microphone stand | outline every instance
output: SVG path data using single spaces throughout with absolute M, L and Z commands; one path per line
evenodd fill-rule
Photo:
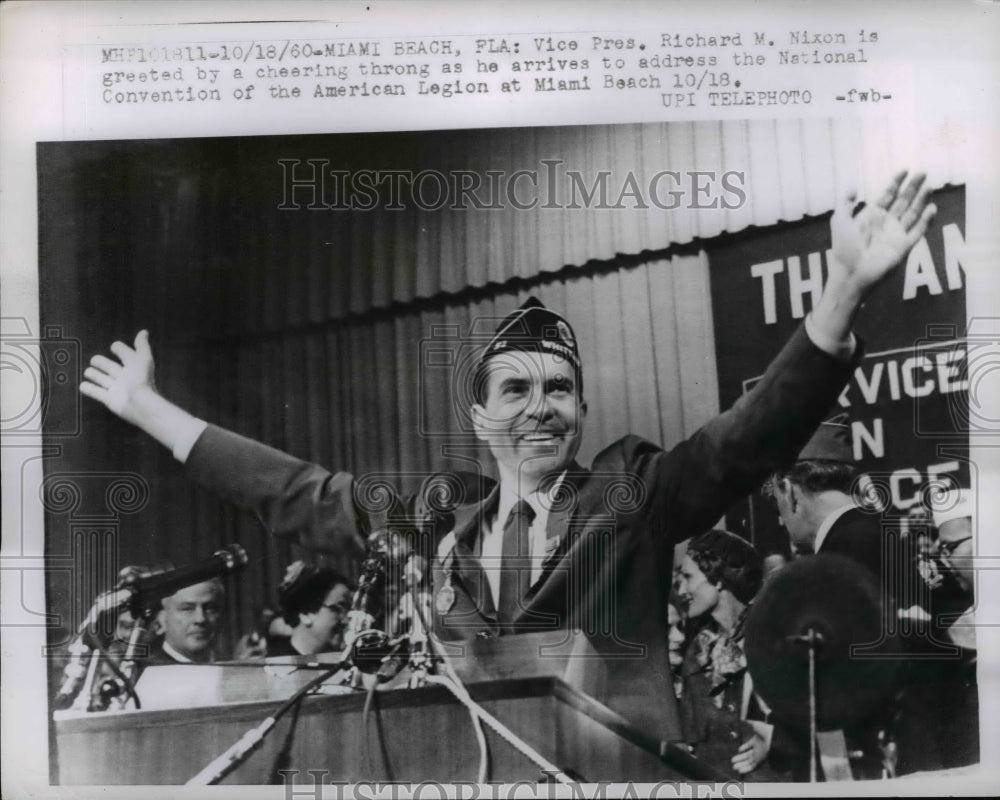
M 261 744 L 280 718 L 300 701 L 307 694 L 334 675 L 339 670 L 340 664 L 334 669 L 328 669 L 309 682 L 295 693 L 261 723 L 250 730 L 229 748 L 188 781 L 185 785 L 213 785 L 218 783 L 241 764 Z
M 88 655 L 88 647 L 79 641 L 80 650 L 82 650 L 82 656 L 88 658 L 88 662 L 85 679 L 70 708 L 74 711 L 91 711 L 91 701 L 92 689 L 102 653 L 97 649 L 90 650 Z M 74 642 L 71 648 L 78 642 Z M 78 654 L 74 654 L 75 659 Z
M 100 695 L 104 707 L 100 710 L 105 710 L 112 700 L 117 700 L 120 708 L 124 709 L 130 698 L 135 699 L 137 709 L 140 705 L 135 690 L 135 686 L 140 673 L 139 665 L 136 658 L 140 640 L 148 630 L 147 622 L 152 618 L 153 610 L 147 607 L 142 609 L 141 613 L 135 614 L 136 619 L 130 634 L 126 649 L 119 664 L 116 677 L 107 681 L 102 685 Z
M 404 633 L 404 638 L 408 644 L 408 665 L 410 669 L 409 688 L 417 688 L 424 685 L 433 669 L 434 656 L 429 642 L 430 632 L 426 622 L 430 617 L 430 595 L 421 589 L 425 571 L 423 559 L 415 553 L 411 553 L 404 568 L 402 581 L 404 590 L 400 603 L 402 617 L 408 620 L 408 628 Z
M 422 632 L 427 651 L 421 658 L 420 664 L 438 663 L 443 665 L 445 674 L 424 675 L 424 680 L 428 683 L 445 687 L 468 710 L 472 719 L 481 754 L 478 778 L 479 783 L 486 783 L 488 765 L 488 748 L 482 728 L 484 723 L 516 750 L 541 769 L 551 782 L 567 785 L 578 783 L 563 770 L 547 759 L 472 698 L 448 658 L 440 642 L 430 629 L 424 607 L 415 599 L 413 619 Z M 411 591 L 416 595 L 416 582 L 411 587 Z
M 414 584 L 407 596 L 413 608 L 409 638 L 409 665 L 411 669 L 409 688 L 417 688 L 424 685 L 431 671 L 433 658 L 430 650 L 429 633 L 424 623 L 425 615 L 422 607 L 418 613 L 417 607 L 429 604 L 429 596 L 425 593 L 420 593 Z
M 373 649 L 384 647 L 387 640 L 385 633 L 374 628 L 375 616 L 372 612 L 375 603 L 374 596 L 384 588 L 388 541 L 380 531 L 369 536 L 367 554 L 362 566 L 362 571 L 347 619 L 347 627 L 344 637 L 344 659 L 339 663 L 327 668 L 295 693 L 257 726 L 250 730 L 224 752 L 188 781 L 186 785 L 215 785 L 244 762 L 261 744 L 280 718 L 304 697 L 342 669 L 350 669 L 344 684 L 357 689 L 361 684 L 361 671 L 358 666 L 359 648 L 374 640 Z
M 803 634 L 786 638 L 796 644 L 805 645 L 808 649 L 808 691 L 809 713 L 809 736 L 810 746 L 809 783 L 817 783 L 817 760 L 816 756 L 817 742 L 816 666 L 816 656 L 824 641 L 824 636 L 811 627 Z
M 119 608 L 132 596 L 127 591 L 113 590 L 98 595 L 88 613 L 77 628 L 77 635 L 68 648 L 71 658 L 64 670 L 63 684 L 52 704 L 57 711 L 66 708 L 87 711 L 91 691 L 101 653 L 100 648 L 93 645 L 97 642 L 95 628 L 100 615 L 106 611 Z
M 409 662 L 413 669 L 410 686 L 420 686 L 426 681 L 435 657 L 430 650 L 426 616 L 419 607 L 421 603 L 429 605 L 429 597 L 419 598 L 416 580 L 409 583 L 410 592 L 404 595 L 412 604 L 410 632 L 391 642 L 386 633 L 375 628 L 376 596 L 386 590 L 387 562 L 397 563 L 400 549 L 397 539 L 385 531 L 378 531 L 369 536 L 367 553 L 348 617 L 344 641 L 344 659 L 321 673 L 294 694 L 260 724 L 246 733 L 228 749 L 188 781 L 187 785 L 215 785 L 247 759 L 261 744 L 274 727 L 277 721 L 304 697 L 342 669 L 351 670 L 344 684 L 356 688 L 362 685 L 359 661 L 368 662 L 365 666 L 371 666 L 378 653 L 391 644 L 390 650 L 383 658 L 373 677 L 370 692 L 393 677 L 392 666 L 403 646 L 409 645 Z M 328 666 L 311 663 L 303 666 L 314 668 Z M 363 647 L 370 652 L 359 652 Z
M 352 662 L 349 684 L 356 688 L 361 686 L 361 670 L 358 663 L 363 654 L 359 650 L 364 646 L 374 652 L 386 645 L 388 638 L 384 632 L 375 629 L 376 596 L 385 589 L 386 563 L 388 556 L 385 538 L 380 536 L 380 532 L 376 532 L 368 539 L 368 551 L 362 565 L 362 570 L 347 618 L 347 625 L 344 637 L 344 658 Z

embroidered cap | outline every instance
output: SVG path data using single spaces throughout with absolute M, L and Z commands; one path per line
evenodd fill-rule
M 551 353 L 564 359 L 579 372 L 581 366 L 577 344 L 573 330 L 565 318 L 543 305 L 536 297 L 531 297 L 500 323 L 495 334 L 483 351 L 480 358 L 480 367 L 493 356 L 512 351 Z

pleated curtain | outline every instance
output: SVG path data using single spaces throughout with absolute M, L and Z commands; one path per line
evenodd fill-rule
M 309 460 L 364 476 L 384 475 L 407 492 L 430 470 L 491 461 L 469 430 L 459 376 L 473 345 L 530 294 L 567 316 L 579 338 L 590 410 L 580 459 L 585 463 L 614 439 L 632 432 L 669 447 L 719 411 L 705 239 L 827 212 L 870 163 L 886 162 L 899 140 L 896 127 L 806 119 L 790 122 L 725 122 L 227 139 L 42 144 L 39 148 L 40 292 L 43 325 L 56 323 L 90 355 L 146 326 L 152 331 L 161 389 L 194 413 Z M 739 172 L 747 201 L 737 208 L 532 208 L 466 209 L 284 210 L 287 161 L 296 162 L 295 180 L 308 176 L 310 159 L 340 170 L 468 171 L 481 176 L 547 170 L 554 161 L 589 185 L 604 170 L 613 199 L 631 174 L 642 188 L 658 170 Z M 51 470 L 131 469 L 149 478 L 152 498 L 144 510 L 123 520 L 119 562 L 192 561 L 231 541 L 242 541 L 254 558 L 230 605 L 230 634 L 249 626 L 254 607 L 269 600 L 293 549 L 270 538 L 256 522 L 193 489 L 169 455 L 92 405 L 83 406 L 82 433 L 47 466 Z M 961 141 L 945 128 L 910 134 L 911 149 L 934 135 L 946 142 L 931 165 L 934 184 L 961 181 Z M 70 413 L 79 404 L 73 387 L 51 387 L 52 413 Z M 49 549 L 63 549 L 67 520 L 48 515 Z M 308 192 L 300 188 L 295 196 L 304 207 Z M 440 352 L 455 351 L 450 367 Z

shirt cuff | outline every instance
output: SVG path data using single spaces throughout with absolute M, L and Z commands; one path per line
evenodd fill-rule
M 847 361 L 853 356 L 857 348 L 857 339 L 852 331 L 846 340 L 837 340 L 818 330 L 812 320 L 811 311 L 806 317 L 804 325 L 807 336 L 818 348 L 830 355 L 841 360 Z
M 172 452 L 175 459 L 182 463 L 185 463 L 196 442 L 207 427 L 209 423 L 197 418 L 191 417 L 178 429 Z

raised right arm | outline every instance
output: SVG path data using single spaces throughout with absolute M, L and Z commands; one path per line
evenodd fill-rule
M 185 462 L 192 447 L 207 425 L 162 396 L 156 389 L 154 375 L 155 367 L 147 330 L 137 333 L 133 347 L 117 340 L 109 348 L 119 361 L 96 354 L 84 372 L 85 381 L 79 387 L 81 393 L 98 401 L 122 419 L 134 425 L 168 448 L 180 462 Z
M 84 373 L 81 393 L 100 402 L 119 417 L 142 430 L 171 451 L 195 482 L 236 506 L 254 512 L 271 534 L 293 540 L 307 548 L 354 557 L 364 552 L 364 540 L 370 531 L 384 523 L 359 509 L 355 501 L 353 476 L 344 472 L 333 473 L 275 449 L 204 422 L 163 397 L 155 388 L 154 361 L 146 330 L 138 332 L 133 347 L 118 341 L 109 348 L 118 361 L 103 355 L 94 356 Z

